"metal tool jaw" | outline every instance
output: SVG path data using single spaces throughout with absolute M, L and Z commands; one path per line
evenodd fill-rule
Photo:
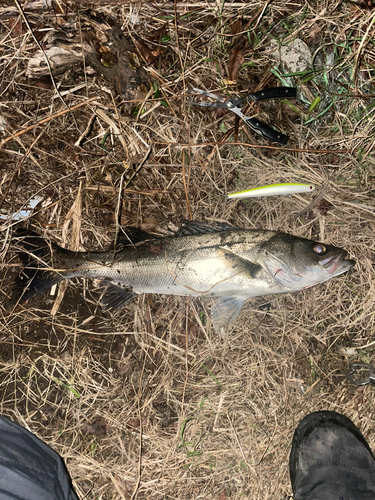
M 297 97 L 297 89 L 293 87 L 276 87 L 259 91 L 248 95 L 242 98 L 237 97 L 230 99 L 226 99 L 217 95 L 197 88 L 193 88 L 193 91 L 211 98 L 214 99 L 214 102 L 199 102 L 191 101 L 190 103 L 197 106 L 206 107 L 212 107 L 230 110 L 231 111 L 239 116 L 246 124 L 250 128 L 255 132 L 272 141 L 284 144 L 288 143 L 288 136 L 278 131 L 255 118 L 251 118 L 243 114 L 241 110 L 241 106 L 250 101 L 253 102 L 259 102 L 263 100 L 276 99 L 292 99 Z

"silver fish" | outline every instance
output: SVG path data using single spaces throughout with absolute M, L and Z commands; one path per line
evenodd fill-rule
M 137 295 L 143 293 L 165 294 L 212 298 L 214 302 L 211 312 L 215 331 L 222 332 L 235 320 L 247 299 L 251 297 L 299 291 L 328 280 L 345 272 L 356 263 L 347 259 L 345 250 L 276 231 L 239 229 L 219 223 L 212 225 L 184 221 L 180 231 L 171 237 L 154 236 L 136 228 L 124 228 L 115 246 L 107 251 L 93 252 L 72 252 L 46 241 L 37 235 L 16 237 L 15 241 L 25 266 L 22 276 L 28 279 L 20 300 L 24 302 L 62 280 L 77 277 L 86 277 L 98 279 L 103 287 L 101 302 L 103 309 L 120 307 Z

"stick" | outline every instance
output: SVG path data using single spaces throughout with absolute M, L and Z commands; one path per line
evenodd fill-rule
M 0 148 L 8 142 L 16 138 L 33 129 L 38 126 L 48 122 L 60 116 L 62 116 L 83 106 L 88 103 L 93 101 L 99 97 L 96 96 L 91 98 L 90 98 L 85 101 L 78 104 L 69 108 L 58 112 L 50 116 L 45 118 L 26 128 L 15 133 L 3 140 L 0 144 Z
M 218 142 L 188 143 L 166 142 L 157 141 L 153 144 L 159 144 L 169 146 L 190 147 L 217 146 L 243 146 L 258 149 L 267 149 L 284 151 L 301 152 L 319 154 L 343 154 L 351 152 L 349 149 L 333 150 L 319 150 L 303 148 L 295 148 L 275 146 L 256 144 L 237 142 Z

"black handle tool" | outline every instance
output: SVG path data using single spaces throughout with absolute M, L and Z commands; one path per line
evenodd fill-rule
M 287 145 L 288 140 L 288 136 L 278 131 L 255 118 L 250 118 L 242 113 L 241 108 L 245 103 L 250 101 L 255 102 L 272 99 L 292 99 L 297 97 L 297 89 L 293 87 L 275 87 L 273 88 L 266 89 L 247 95 L 246 97 L 242 98 L 237 97 L 232 99 L 226 99 L 217 95 L 200 89 L 194 88 L 193 91 L 211 98 L 215 100 L 215 102 L 203 102 L 203 103 L 191 101 L 191 104 L 203 107 L 213 107 L 227 109 L 238 115 L 246 124 L 250 128 L 255 132 L 272 141 Z

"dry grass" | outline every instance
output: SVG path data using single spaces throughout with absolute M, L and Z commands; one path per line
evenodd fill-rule
M 81 499 L 216 499 L 287 499 L 291 492 L 287 467 L 291 438 L 298 421 L 310 411 L 329 408 L 351 416 L 375 449 L 373 387 L 352 387 L 344 376 L 349 360 L 372 360 L 375 346 L 373 256 L 374 215 L 373 98 L 359 96 L 374 94 L 373 11 L 349 2 L 162 2 L 96 8 L 101 16 L 118 14 L 126 34 L 163 53 L 152 62 L 143 62 L 155 85 L 135 114 L 129 116 L 113 105 L 119 101 L 100 75 L 84 75 L 81 63 L 54 79 L 62 98 L 52 85 L 25 78 L 26 63 L 37 50 L 36 42 L 14 3 L 0 7 L 1 92 L 0 117 L 4 125 L 3 140 L 33 124 L 30 130 L 1 145 L 0 194 L 3 214 L 17 211 L 38 193 L 44 200 L 30 218 L 32 228 L 58 242 L 72 244 L 83 248 L 105 248 L 114 237 L 119 206 L 122 223 L 161 232 L 190 214 L 198 221 L 225 221 L 239 227 L 281 230 L 344 247 L 358 263 L 349 274 L 298 294 L 251 300 L 224 340 L 212 332 L 206 303 L 184 298 L 145 296 L 115 314 L 102 314 L 89 283 L 70 283 L 58 311 L 51 315 L 55 297 L 46 294 L 11 312 L 5 307 L 18 262 L 9 249 L 9 223 L 3 223 L 0 377 L 0 411 L 33 431 L 63 456 Z M 284 44 L 299 36 L 310 48 L 319 73 L 301 88 L 323 101 L 312 113 L 297 102 L 300 115 L 277 103 L 265 104 L 255 112 L 291 136 L 288 148 L 256 148 L 271 145 L 241 126 L 234 142 L 234 115 L 190 107 L 188 91 L 195 86 L 233 95 L 280 83 L 272 73 L 270 38 Z M 225 194 L 238 188 L 299 180 L 314 183 L 323 191 L 322 200 L 300 195 L 248 201 L 225 200 Z M 233 84 L 228 85 L 231 30 L 228 24 L 242 18 L 244 27 L 251 20 L 249 44 L 244 46 L 245 61 Z M 24 10 L 31 29 L 55 27 L 86 13 L 70 3 L 65 13 Z M 37 127 L 36 122 L 84 102 L 87 97 L 97 98 L 70 113 L 61 114 Z M 93 129 L 81 146 L 75 146 L 94 113 Z M 343 346 L 358 349 L 354 357 L 343 356 Z M 164 26 L 160 44 L 153 35 Z M 321 116 L 317 116 L 334 100 L 334 105 Z M 152 147 L 142 169 L 138 167 Z M 80 228 L 80 241 L 73 239 Z

